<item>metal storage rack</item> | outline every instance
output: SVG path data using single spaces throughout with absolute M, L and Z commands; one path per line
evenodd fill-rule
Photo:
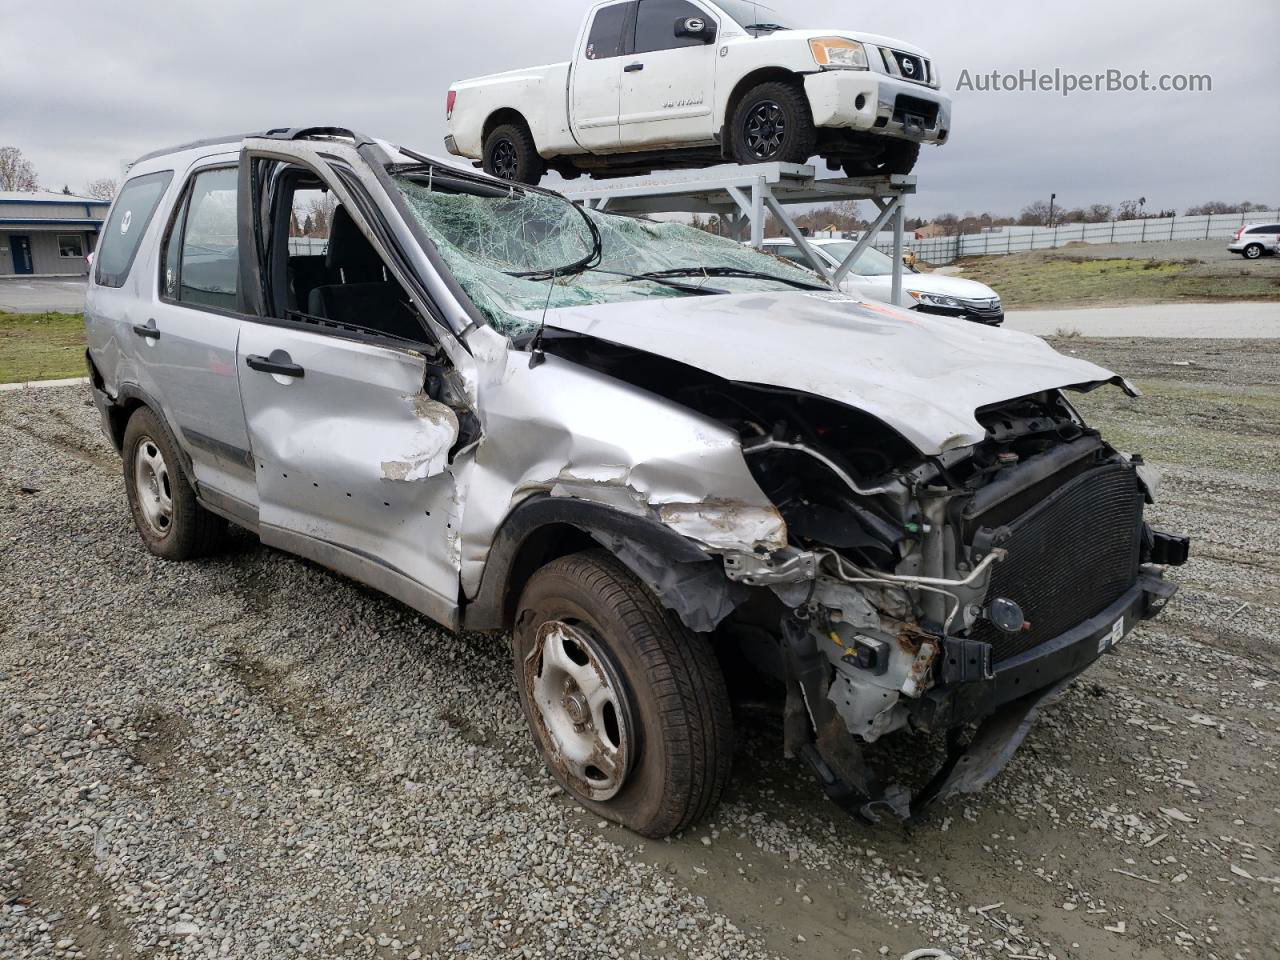
M 892 293 L 894 303 L 902 297 L 903 243 L 906 198 L 916 192 L 915 176 L 818 179 L 814 166 L 782 163 L 752 165 L 727 164 L 700 170 L 666 171 L 647 176 L 567 183 L 559 191 L 565 196 L 590 208 L 622 214 L 693 213 L 719 214 L 728 224 L 734 238 L 762 247 L 766 218 L 771 212 L 791 240 L 802 250 L 815 270 L 836 289 L 863 252 L 887 225 L 894 231 Z M 869 200 L 879 209 L 879 216 L 863 234 L 848 257 L 835 269 L 815 253 L 786 209 L 795 205 L 828 203 L 845 200 Z

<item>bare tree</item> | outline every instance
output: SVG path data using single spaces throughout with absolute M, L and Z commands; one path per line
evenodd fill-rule
M 19 148 L 12 146 L 2 146 L 0 150 L 0 190 L 28 192 L 39 190 L 38 176 L 32 163 L 26 159 Z
M 111 178 L 99 178 L 89 182 L 85 189 L 85 195 L 94 199 L 105 201 L 113 200 L 118 190 L 118 184 L 116 180 Z
M 1023 208 L 1018 219 L 1018 224 L 1026 226 L 1042 226 L 1048 223 L 1049 212 L 1048 204 L 1043 201 L 1036 201 Z
M 330 228 L 334 211 L 338 205 L 336 197 L 330 192 L 324 192 L 310 199 L 308 210 L 313 225 L 312 230 L 307 233 L 311 236 L 327 238 L 330 233 Z

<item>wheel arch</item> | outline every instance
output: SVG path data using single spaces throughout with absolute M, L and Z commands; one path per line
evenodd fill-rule
M 733 88 L 725 102 L 723 112 L 719 118 L 719 135 L 722 154 L 729 158 L 731 147 L 731 140 L 729 127 L 736 111 L 743 98 L 756 86 L 769 82 L 785 82 L 794 83 L 804 92 L 803 74 L 782 66 L 768 66 L 756 69 L 743 76 Z
M 521 125 L 527 130 L 537 146 L 537 138 L 532 126 L 528 120 L 517 108 L 503 107 L 495 110 L 487 117 L 483 125 L 481 135 L 481 145 L 482 153 L 491 133 L 500 126 L 508 123 Z
M 507 518 L 494 538 L 475 597 L 464 603 L 463 628 L 482 631 L 508 630 L 514 620 L 519 597 L 530 577 L 545 564 L 569 554 L 603 546 L 654 592 L 662 604 L 677 614 L 690 629 L 705 633 L 746 597 L 747 589 L 729 580 L 718 563 L 685 538 L 656 521 L 585 500 L 540 494 L 521 503 Z M 686 570 L 698 566 L 696 577 L 680 576 L 681 589 L 676 593 L 657 571 Z M 690 579 L 696 582 L 693 590 L 688 589 Z M 721 611 L 719 618 L 707 611 Z

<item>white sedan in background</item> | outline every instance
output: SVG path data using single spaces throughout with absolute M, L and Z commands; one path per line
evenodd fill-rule
M 902 293 L 897 305 L 926 313 L 956 317 L 988 325 L 1001 325 L 1005 319 L 1000 297 L 989 287 L 976 281 L 933 273 L 920 273 L 904 265 Z M 869 246 L 861 255 L 841 285 L 842 291 L 868 299 L 892 303 L 892 258 Z M 808 239 L 808 243 L 835 269 L 855 248 L 855 241 L 832 239 Z M 764 240 L 763 250 L 811 269 L 808 259 L 794 242 L 785 237 Z

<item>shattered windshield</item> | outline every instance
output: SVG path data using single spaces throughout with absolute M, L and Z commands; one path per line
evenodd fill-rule
M 811 274 L 735 242 L 680 223 L 646 221 L 585 210 L 555 195 L 452 178 L 446 173 L 412 172 L 393 177 L 412 213 L 472 302 L 499 332 L 514 337 L 537 329 L 539 316 L 544 309 L 696 295 L 700 286 L 719 292 L 779 291 L 816 283 Z M 640 275 L 674 271 L 681 280 Z M 759 273 L 764 277 L 725 276 L 724 271 Z

